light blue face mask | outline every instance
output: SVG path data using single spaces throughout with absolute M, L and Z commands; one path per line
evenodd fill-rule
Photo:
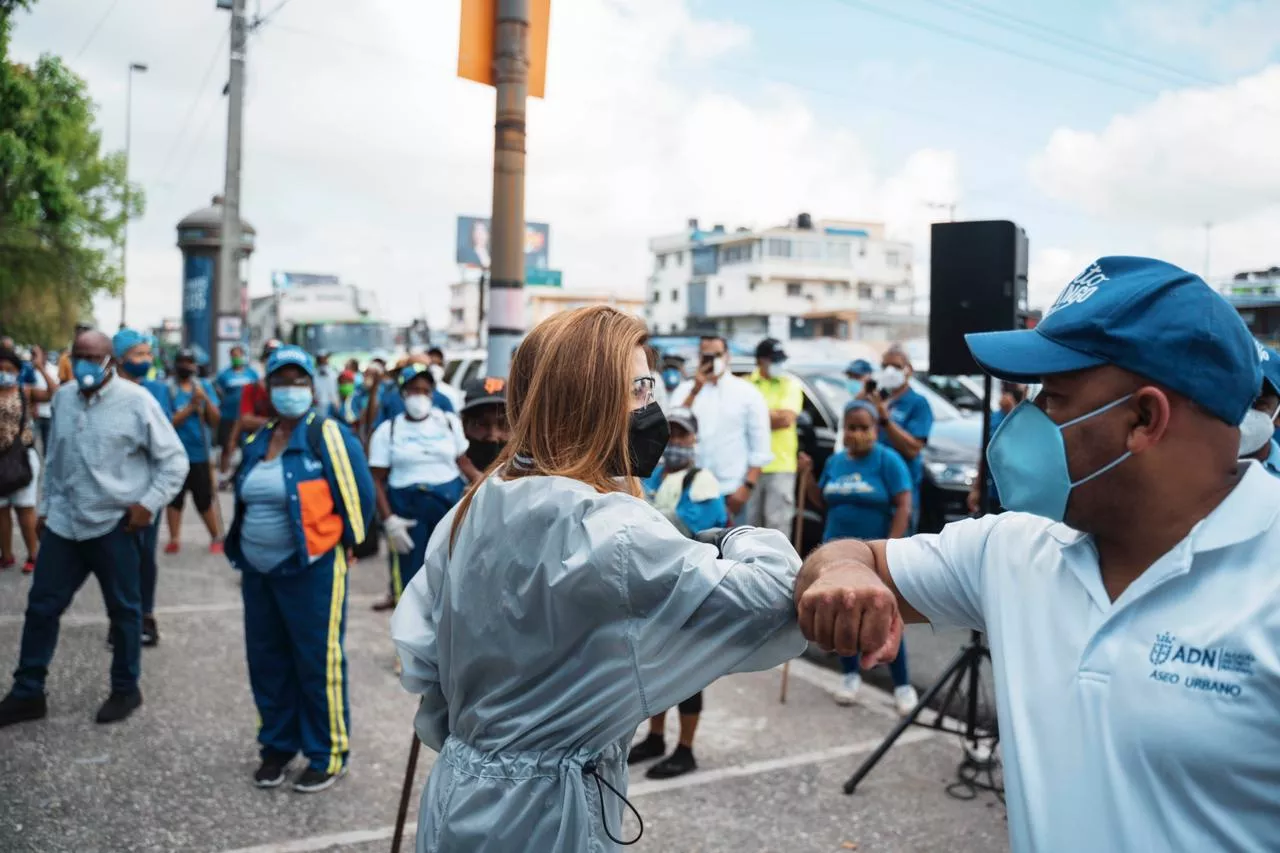
M 988 446 L 987 461 L 1003 506 L 1009 510 L 1034 514 L 1058 522 L 1063 521 L 1071 490 L 1096 478 L 1119 465 L 1133 454 L 1128 452 L 1096 471 L 1076 481 L 1071 481 L 1062 431 L 1119 406 L 1134 396 L 1130 394 L 1060 425 L 1029 400 L 1021 403 L 1004 419 Z
M 271 404 L 279 416 L 286 419 L 298 419 L 311 408 L 313 401 L 313 392 L 311 387 L 304 386 L 273 387 L 270 392 Z

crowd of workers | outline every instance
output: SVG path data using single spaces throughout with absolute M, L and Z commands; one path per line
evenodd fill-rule
M 180 350 L 166 379 L 155 378 L 154 341 L 140 332 L 79 330 L 70 349 L 65 380 L 39 357 L 0 340 L 0 493 L 17 514 L 33 576 L 13 687 L 0 703 L 0 727 L 46 716 L 45 680 L 63 613 L 88 574 L 97 576 L 110 618 L 110 693 L 96 721 L 119 722 L 140 706 L 141 647 L 160 642 L 154 611 L 159 514 L 166 509 L 169 554 L 179 551 L 184 496 L 189 493 L 217 551 L 241 572 L 249 683 L 261 722 L 256 786 L 279 787 L 299 753 L 307 763 L 292 781 L 297 792 L 324 791 L 346 772 L 352 730 L 344 643 L 350 561 L 386 541 L 393 634 L 406 688 L 423 695 L 416 725 L 420 739 L 441 753 L 424 796 L 418 849 L 575 849 L 620 825 L 628 765 L 655 759 L 647 775 L 666 779 L 696 770 L 693 746 L 706 684 L 726 673 L 771 667 L 799 654 L 807 639 L 840 654 L 845 676 L 835 700 L 853 702 L 863 666 L 889 665 L 901 714 L 917 706 L 900 637 L 902 620 L 968 627 L 990 634 L 1011 790 L 1049 803 L 1080 756 L 1032 735 L 1044 721 L 1123 751 L 1142 737 L 1116 728 L 1117 706 L 1061 679 L 1062 660 L 1074 674 L 1088 633 L 1114 643 L 1140 619 L 1105 620 L 1109 608 L 1151 609 L 1150 664 L 1176 660 L 1173 631 L 1259 681 L 1195 687 L 1246 700 L 1234 712 L 1274 709 L 1280 678 L 1272 653 L 1280 631 L 1272 610 L 1214 627 L 1140 579 L 1160 565 L 1235 547 L 1276 527 L 1280 356 L 1251 340 L 1239 319 L 1200 279 L 1161 262 L 1113 257 L 1098 262 L 1111 288 L 1054 308 L 1037 331 L 970 337 L 976 359 L 1006 382 L 984 471 L 1008 511 L 953 525 L 939 536 L 913 536 L 932 412 L 910 386 L 911 360 L 891 347 L 879 366 L 853 362 L 840 447 L 817 472 L 796 435 L 803 397 L 778 340 L 759 343 L 754 372 L 735 376 L 723 337 L 703 337 L 693 371 L 646 348 L 643 323 L 609 308 L 570 311 L 539 324 L 515 353 L 511 375 L 446 386 L 441 351 L 339 370 L 297 347 L 268 342 L 259 372 L 238 348 L 222 374 L 202 378 L 194 353 Z M 1263 828 L 1278 782 L 1251 764 L 1232 777 L 1215 754 L 1214 784 Z M 1055 850 L 1071 823 L 1010 799 L 1014 847 Z M 822 546 L 805 564 L 788 542 L 799 492 L 826 515 Z M 1126 776 L 1128 802 L 1139 815 L 1165 813 L 1143 797 L 1170 783 L 1099 762 L 1093 782 Z M 1183 461 L 1178 497 L 1133 505 L 1175 458 Z M 1188 819 L 1181 840 L 1231 834 L 1212 819 Z M 1223 600 L 1208 570 L 1193 575 L 1201 603 Z M 215 498 L 219 486 L 233 491 L 233 517 L 225 532 Z M 1029 575 L 1020 562 L 1039 559 L 1076 568 Z M 665 716 L 679 711 L 679 743 L 667 753 Z M 1243 551 L 1233 581 L 1261 584 Z M 519 796 L 546 799 L 538 814 L 520 813 Z M 586 807 L 589 779 L 600 792 L 600 811 Z M 1256 734 L 1280 747 L 1274 719 Z M 1045 381 L 1034 402 L 1021 399 L 1031 380 Z M 1062 624 L 1052 637 L 1035 630 L 1039 619 Z M 1087 533 L 1095 544 L 1089 555 L 1071 549 Z M 1182 352 L 1196 352 L 1203 363 L 1183 370 Z M 1116 669 L 1115 650 L 1091 665 Z

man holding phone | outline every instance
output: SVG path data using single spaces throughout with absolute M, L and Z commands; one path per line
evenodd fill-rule
M 669 398 L 674 405 L 692 410 L 699 424 L 697 444 L 697 465 L 709 469 L 719 482 L 732 522 L 740 524 L 745 522 L 744 510 L 760 479 L 762 469 L 772 461 L 770 415 L 763 396 L 750 382 L 735 376 L 728 370 L 729 360 L 727 342 L 720 336 L 706 336 L 700 340 L 698 369 L 693 379 L 680 384 Z
M 877 409 L 879 425 L 879 441 L 895 450 L 906 462 L 912 479 L 913 493 L 911 531 L 915 530 L 919 518 L 920 492 L 923 475 L 923 463 L 922 452 L 932 430 L 934 417 L 927 400 L 911 388 L 909 383 L 913 370 L 909 357 L 901 348 L 893 346 L 882 355 L 880 371 L 875 378 L 875 384 L 868 382 L 860 398 L 871 402 Z

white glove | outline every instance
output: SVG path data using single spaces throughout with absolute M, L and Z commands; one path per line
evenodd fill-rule
M 398 554 L 407 554 L 413 549 L 413 541 L 408 531 L 417 524 L 417 520 L 410 520 L 396 515 L 392 515 L 383 521 L 383 526 L 389 547 Z

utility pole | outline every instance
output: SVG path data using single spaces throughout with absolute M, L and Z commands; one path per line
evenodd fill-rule
M 124 216 L 122 236 L 121 272 L 122 278 L 120 327 L 124 328 L 127 324 L 126 320 L 127 304 L 127 288 L 128 284 L 127 273 L 128 230 L 131 213 L 131 193 L 129 180 L 131 151 L 132 101 L 132 80 L 135 72 L 144 73 L 148 70 L 148 66 L 142 63 L 130 62 L 127 79 L 126 122 L 125 161 Z
M 530 63 L 529 48 L 530 0 L 498 0 L 494 32 L 493 77 L 496 88 L 496 108 L 491 236 L 491 266 L 488 277 L 489 292 L 487 374 L 494 376 L 508 376 L 512 352 L 524 333 L 524 215 L 526 112 Z
M 234 316 L 241 319 L 241 292 L 240 261 L 241 257 L 240 206 L 242 132 L 244 89 L 244 72 L 247 47 L 248 25 L 246 18 L 246 0 L 231 0 L 230 69 L 228 92 L 228 111 L 225 180 L 223 198 L 219 276 L 213 296 L 214 311 L 209 312 L 215 327 L 210 334 L 211 350 L 209 354 L 211 373 L 215 374 L 227 365 L 219 363 L 219 316 Z

